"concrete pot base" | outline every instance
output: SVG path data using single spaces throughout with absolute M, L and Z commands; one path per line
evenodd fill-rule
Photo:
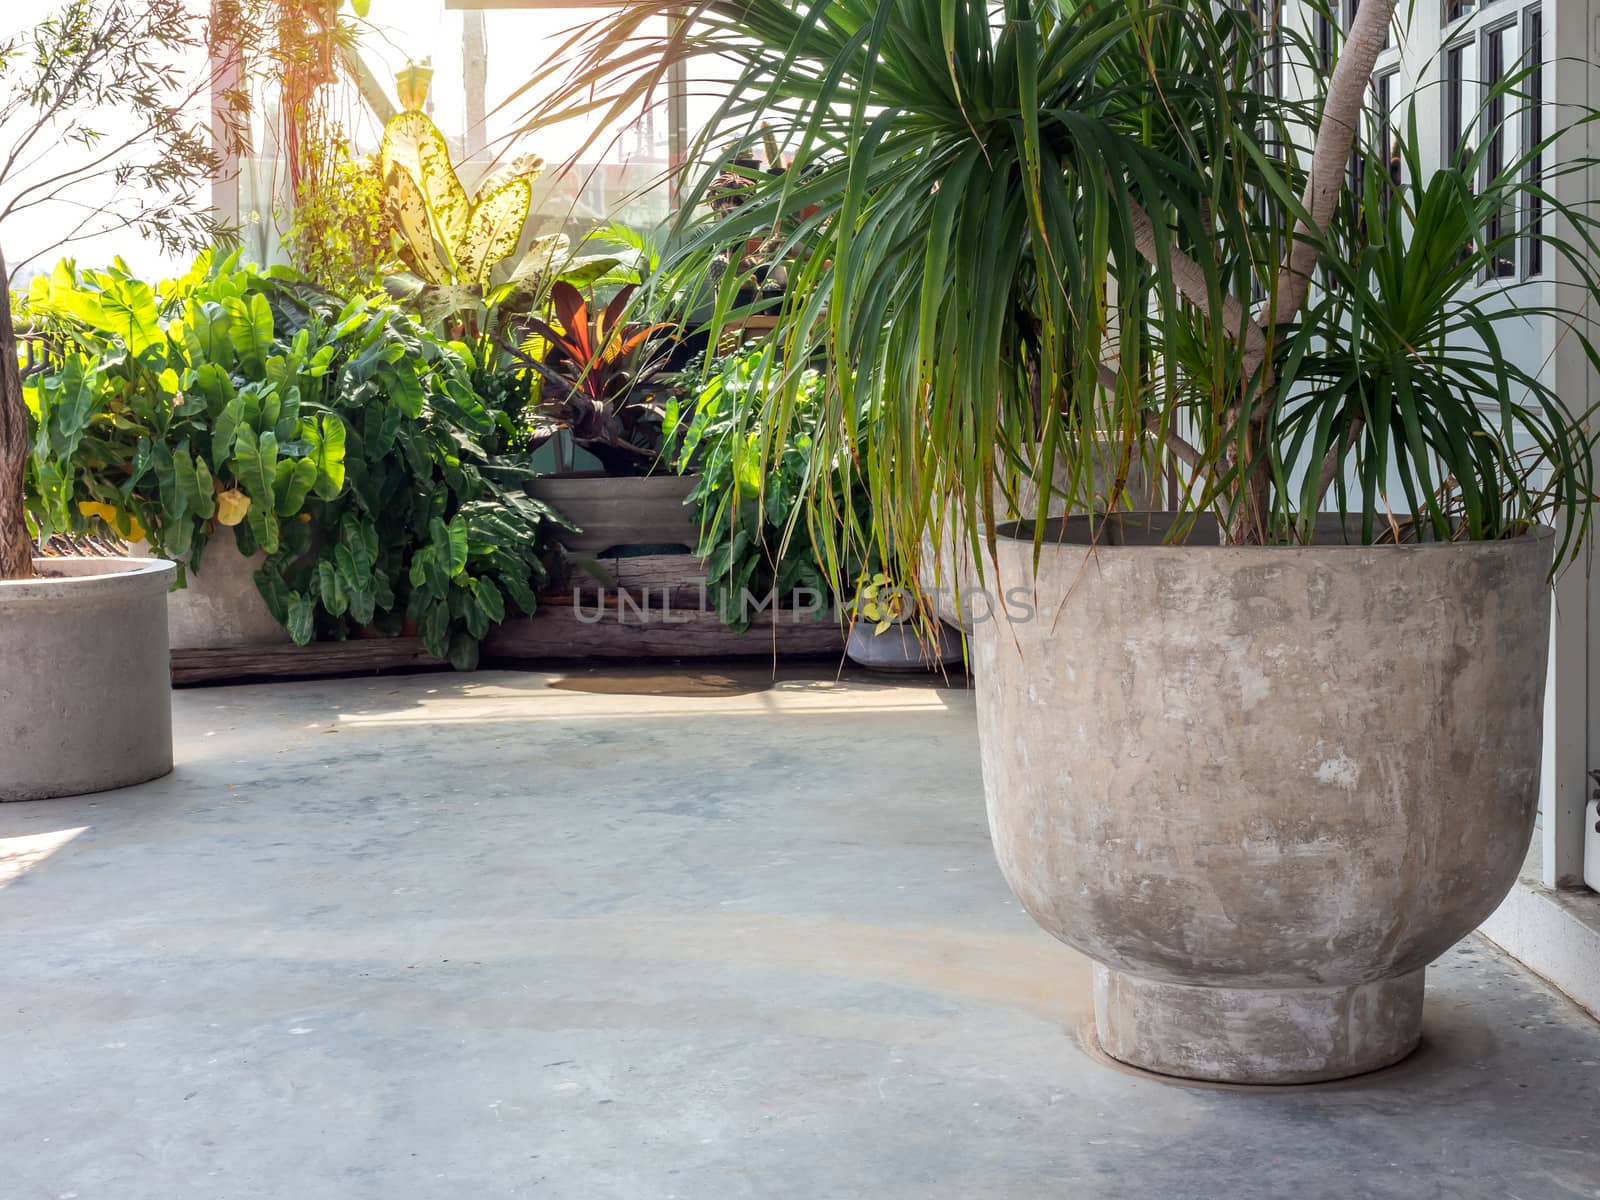
M 1181 1078 L 1241 1084 L 1304 1084 L 1338 1079 L 1385 1068 L 1408 1056 L 1420 1042 L 1424 987 L 1424 970 L 1348 987 L 1265 989 L 1190 986 L 1148 979 L 1094 964 L 1095 1032 L 1103 1052 L 1130 1066 Z

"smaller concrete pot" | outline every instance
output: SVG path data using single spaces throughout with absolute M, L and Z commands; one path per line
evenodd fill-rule
M 0 801 L 30 800 L 100 791 L 135 784 L 169 773 L 173 766 L 167 597 L 177 569 L 170 561 L 148 559 L 36 558 L 34 579 L 0 581 L 0 781 Z
M 870 622 L 857 619 L 850 627 L 845 654 L 858 665 L 873 670 L 898 673 L 934 671 L 960 663 L 963 657 L 960 635 L 942 622 L 936 624 L 935 639 L 930 642 L 919 636 L 920 630 L 911 622 L 898 623 L 880 634 Z

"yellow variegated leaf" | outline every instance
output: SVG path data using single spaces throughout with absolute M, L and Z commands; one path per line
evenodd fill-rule
M 403 167 L 396 165 L 388 169 L 386 176 L 387 205 L 391 218 L 403 237 L 410 267 L 427 282 L 439 284 L 449 282 L 450 274 L 437 249 L 423 196 L 414 180 Z
M 405 111 L 396 115 L 385 125 L 380 152 L 380 167 L 386 180 L 393 165 L 403 168 L 417 185 L 425 201 L 425 207 L 435 235 L 448 252 L 460 242 L 467 230 L 471 205 L 451 162 L 448 147 L 442 134 L 429 118 L 420 111 Z
M 553 275 L 557 264 L 565 260 L 570 252 L 570 239 L 564 234 L 536 236 L 513 270 L 507 282 L 520 285 L 541 276 L 549 277 Z
M 523 154 L 490 173 L 479 184 L 471 201 L 475 205 L 482 203 L 484 199 L 510 182 L 520 179 L 531 182 L 543 174 L 545 163 L 539 155 Z
M 527 179 L 516 179 L 490 193 L 473 207 L 465 233 L 453 250 L 459 278 L 487 285 L 492 267 L 515 252 L 532 203 L 532 188 Z
M 216 499 L 216 520 L 223 526 L 237 526 L 243 521 L 251 505 L 250 497 L 237 487 L 218 491 Z

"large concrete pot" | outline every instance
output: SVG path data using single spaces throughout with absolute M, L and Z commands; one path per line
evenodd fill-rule
M 551 505 L 580 529 L 576 534 L 562 531 L 557 536 L 567 550 L 595 556 L 618 547 L 680 545 L 691 551 L 698 542 L 699 532 L 694 513 L 684 502 L 697 481 L 693 476 L 658 475 L 643 477 L 577 476 L 544 476 L 527 483 L 528 494 Z
M 35 579 L 0 581 L 0 751 L 0 800 L 27 800 L 100 791 L 139 783 L 169 773 L 173 764 L 167 612 L 167 593 L 177 570 L 171 562 L 146 559 L 54 558 L 34 560 Z
M 1511 888 L 1532 835 L 1540 764 L 1549 612 L 1550 532 L 1499 542 L 1370 547 L 1342 544 L 1335 524 L 1311 548 L 1168 546 L 1143 521 L 1117 521 L 1090 557 L 1082 543 L 1088 526 L 1078 518 L 1048 532 L 1031 604 L 1007 606 L 974 637 L 980 733 L 989 820 L 1000 867 L 1024 907 L 1046 930 L 1094 959 L 1097 1036 L 1108 1054 L 1134 1065 L 1178 1076 L 1252 1084 L 1325 1080 L 1380 1068 L 1405 1056 L 1419 1040 L 1425 966 L 1485 918 Z M 1032 540 L 1001 540 L 1001 582 L 1027 584 Z

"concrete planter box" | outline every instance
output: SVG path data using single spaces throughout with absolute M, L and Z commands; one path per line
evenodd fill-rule
M 1425 966 L 1494 911 L 1515 880 L 1533 831 L 1541 753 L 1552 537 L 1545 529 L 1515 541 L 1375 547 L 1339 544 L 1336 523 L 1311 548 L 1163 546 L 1140 518 L 1117 525 L 1084 570 L 1086 522 L 1069 519 L 1065 546 L 1049 530 L 1032 600 L 976 627 L 975 648 L 980 735 L 990 827 L 1001 869 L 1024 907 L 1048 931 L 1095 960 L 1096 1031 L 1106 1052 L 1133 1065 L 1179 1076 L 1244 1083 L 1293 1083 L 1337 1078 L 1386 1066 L 1407 1054 L 1419 1039 Z M 1028 586 L 1032 541 L 1001 539 L 1000 582 Z
M 561 543 L 567 550 L 593 556 L 618 547 L 681 545 L 691 552 L 698 542 L 699 528 L 693 512 L 684 502 L 697 481 L 693 476 L 658 475 L 641 477 L 577 476 L 545 476 L 527 483 L 528 494 L 549 504 L 581 529 L 577 534 L 561 534 Z
M 35 579 L 0 581 L 0 767 L 0 800 L 30 800 L 100 791 L 139 783 L 168 773 L 173 766 L 166 594 L 177 570 L 172 563 L 152 559 L 54 558 L 35 560 Z
M 173 650 L 210 649 L 290 644 L 291 638 L 272 615 L 255 584 L 254 573 L 266 557 L 260 552 L 248 557 L 240 553 L 231 531 L 219 531 L 206 545 L 199 570 L 186 570 L 186 586 L 168 594 L 169 641 Z M 138 542 L 129 547 L 136 558 L 150 553 L 147 543 Z

